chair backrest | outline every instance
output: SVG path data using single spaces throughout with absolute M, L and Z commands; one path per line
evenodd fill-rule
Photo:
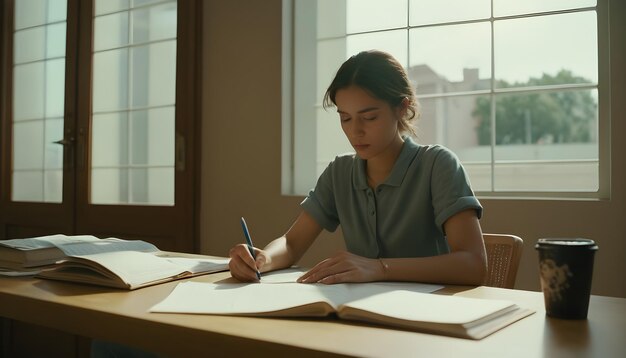
M 523 246 L 523 241 L 519 236 L 504 234 L 483 234 L 484 241 L 487 255 L 488 267 L 488 274 L 484 285 L 488 286 L 506 288 L 513 288 L 514 286 Z

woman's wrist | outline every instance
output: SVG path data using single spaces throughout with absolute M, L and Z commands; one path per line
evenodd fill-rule
M 378 259 L 378 260 L 381 272 L 381 277 L 382 277 L 381 281 L 387 281 L 388 279 L 388 273 L 389 267 L 387 263 L 381 258 Z

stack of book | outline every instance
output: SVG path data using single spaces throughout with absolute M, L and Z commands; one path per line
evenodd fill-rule
M 101 239 L 88 235 L 71 236 L 61 235 L 53 235 L 24 239 L 0 240 L 0 275 L 13 276 L 28 274 L 43 278 L 85 283 L 132 290 L 138 288 L 178 279 L 227 270 L 228 266 L 228 259 L 208 256 L 162 251 L 152 244 L 139 240 L 125 240 L 114 238 Z

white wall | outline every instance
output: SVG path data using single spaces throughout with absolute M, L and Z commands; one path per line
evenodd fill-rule
M 281 193 L 281 0 L 254 1 L 234 0 L 226 1 L 210 0 L 204 2 L 203 75 L 201 221 L 201 248 L 204 253 L 227 255 L 230 247 L 243 241 L 238 217 L 245 216 L 257 246 L 262 246 L 285 231 L 298 214 L 301 197 L 285 197 Z M 611 146 L 612 166 L 612 195 L 610 200 L 592 201 L 481 199 L 485 209 L 481 222 L 484 232 L 517 234 L 526 241 L 516 287 L 522 289 L 539 290 L 537 260 L 534 244 L 539 237 L 585 237 L 593 239 L 599 244 L 594 275 L 593 294 L 626 297 L 626 176 L 626 164 L 621 153 L 626 153 L 626 141 L 621 139 L 626 132 L 626 37 L 626 1 L 611 1 L 612 141 Z M 302 260 L 302 265 L 310 265 L 343 246 L 340 233 L 324 233 Z

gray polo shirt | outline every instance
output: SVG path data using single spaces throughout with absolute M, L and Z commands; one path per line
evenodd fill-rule
M 397 160 L 388 178 L 373 191 L 367 184 L 366 162 L 354 154 L 341 155 L 329 164 L 318 180 L 316 186 L 300 205 L 325 229 L 334 232 L 340 223 L 348 252 L 369 258 L 386 257 L 419 257 L 439 255 L 449 252 L 443 229 L 443 225 L 448 218 L 466 209 L 475 209 L 480 219 L 482 212 L 482 207 L 473 192 L 466 174 L 457 157 L 448 149 L 439 145 L 419 145 L 407 137 Z

